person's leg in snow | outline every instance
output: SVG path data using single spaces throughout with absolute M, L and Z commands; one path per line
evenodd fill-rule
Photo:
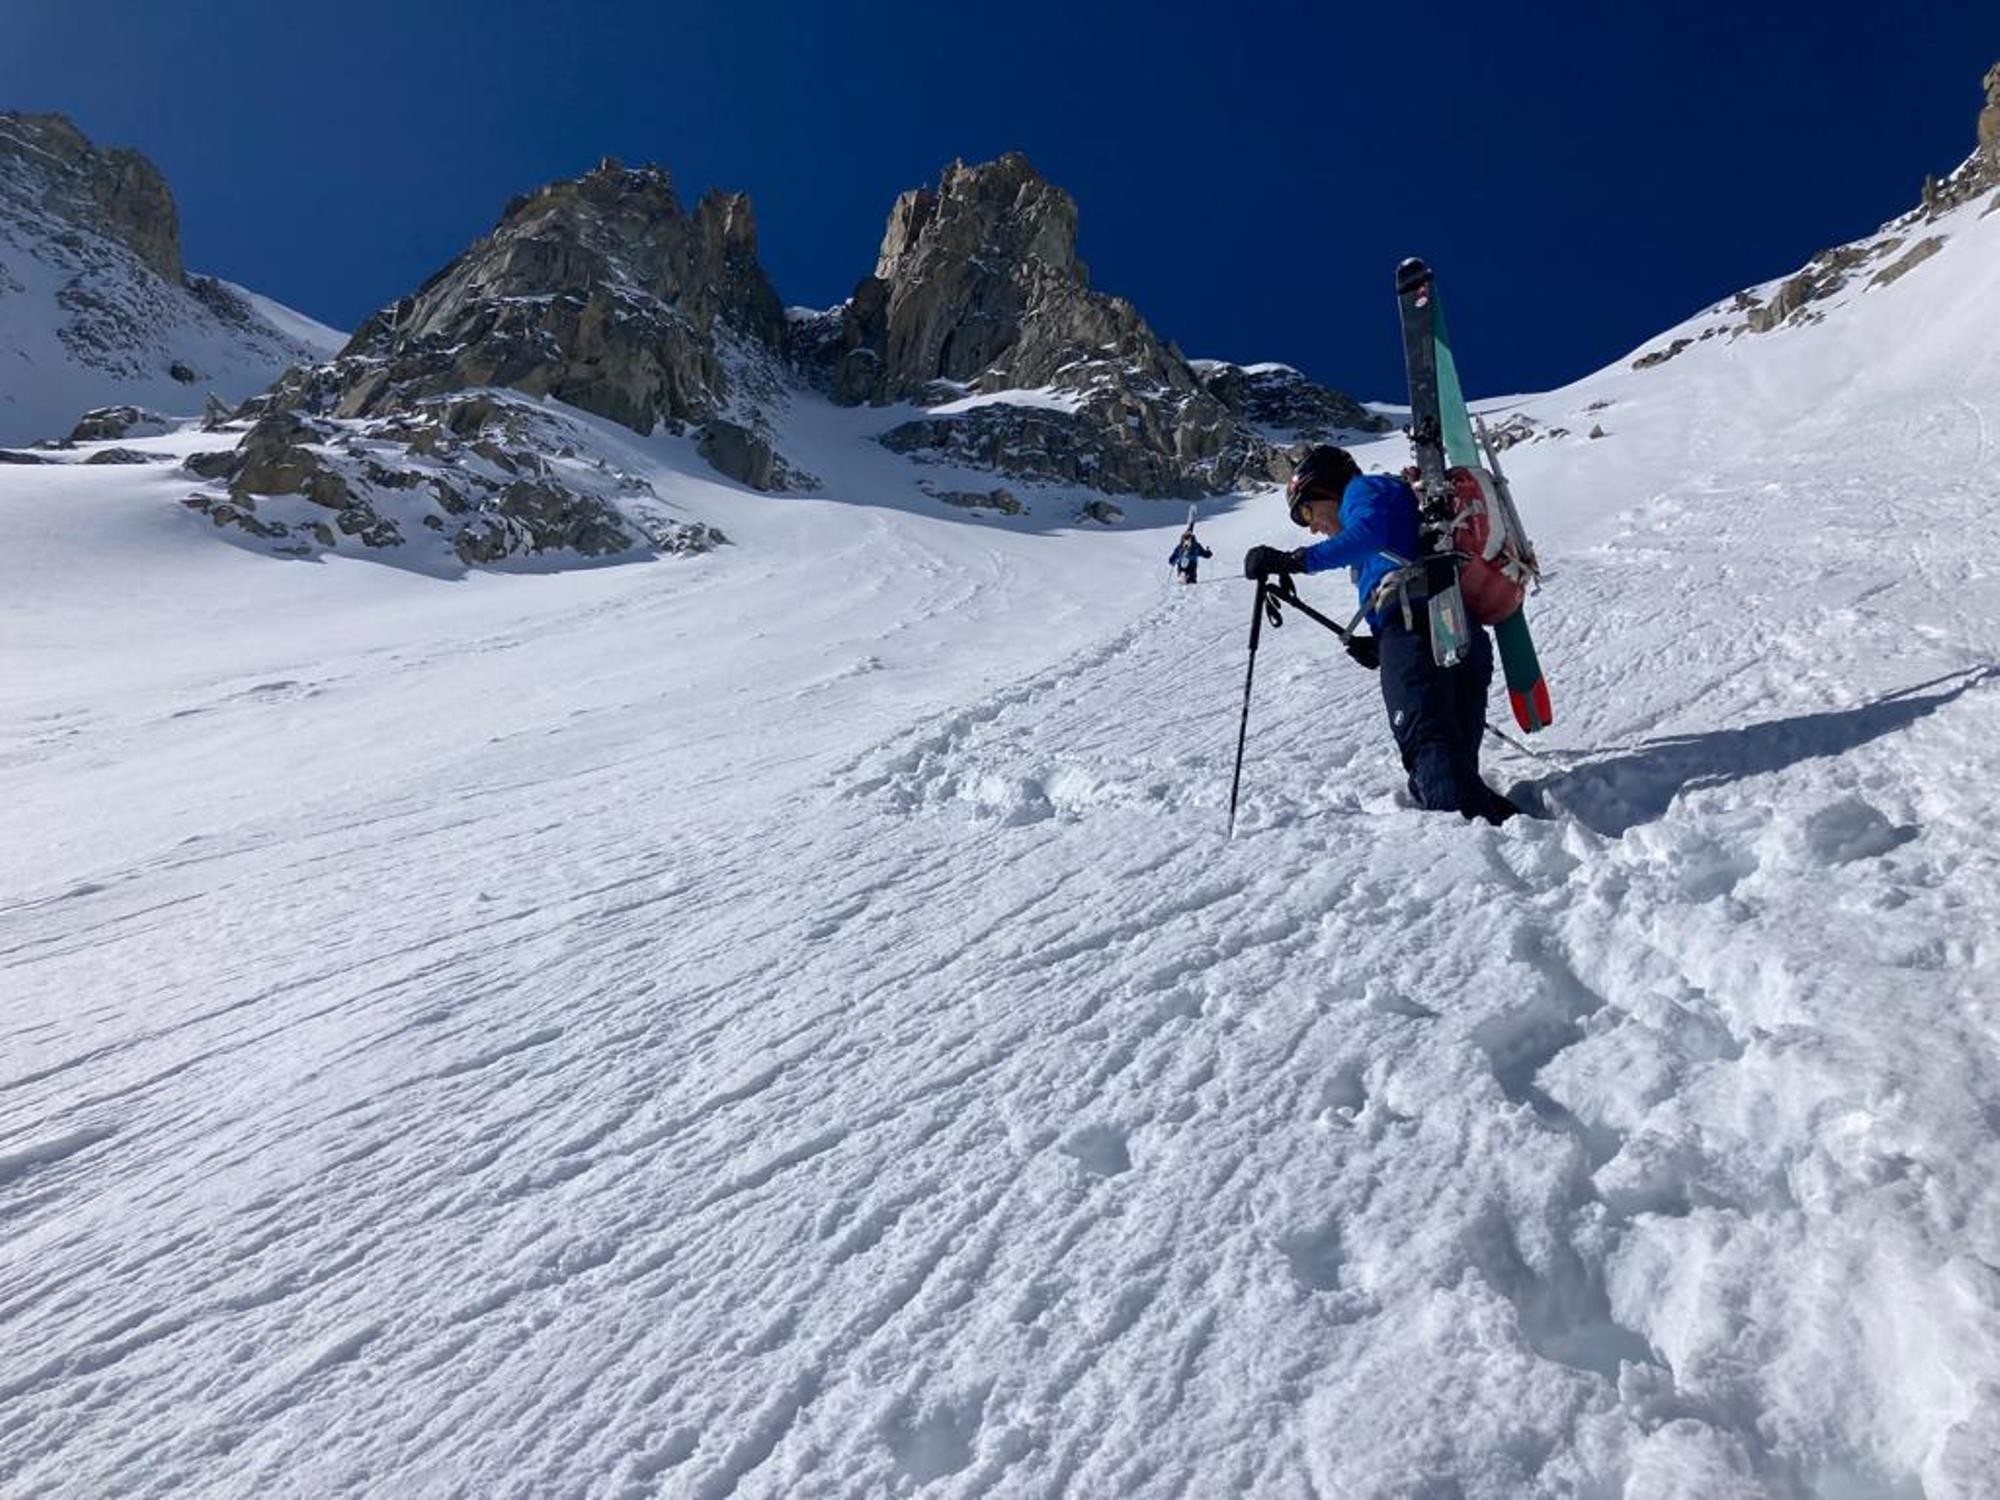
M 1479 769 L 1480 749 L 1486 729 L 1486 717 L 1494 665 L 1494 649 L 1487 630 L 1476 627 L 1470 655 L 1459 667 L 1445 674 L 1451 679 L 1457 701 L 1455 717 L 1461 751 L 1458 769 L 1461 792 L 1460 812 L 1467 817 L 1478 816 L 1498 825 L 1520 810 L 1485 783 Z
M 1419 807 L 1499 822 L 1514 810 L 1488 788 L 1478 773 L 1478 758 L 1493 667 L 1492 645 L 1483 628 L 1475 631 L 1468 658 L 1455 668 L 1441 668 L 1433 661 L 1428 638 L 1393 615 L 1385 620 L 1380 636 L 1380 676 L 1385 705 L 1409 783 L 1409 792 Z

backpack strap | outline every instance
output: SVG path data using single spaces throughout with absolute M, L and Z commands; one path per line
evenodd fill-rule
M 1380 580 L 1363 605 L 1357 619 L 1371 611 L 1382 612 L 1393 602 L 1399 609 L 1406 629 L 1414 629 L 1413 600 L 1411 585 L 1422 580 L 1425 570 L 1424 565 L 1383 548 L 1378 554 L 1397 566 Z M 1425 592 L 1415 596 L 1415 603 L 1428 597 Z

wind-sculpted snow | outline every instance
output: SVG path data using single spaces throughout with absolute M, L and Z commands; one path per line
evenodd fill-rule
M 1 849 L 0 1492 L 42 1495 L 745 1495 L 1988 1496 L 2000 1451 L 2000 1221 L 1994 1210 L 1995 856 L 1990 806 L 2000 734 L 2000 587 L 1978 551 L 1995 482 L 1992 355 L 1926 301 L 1926 276 L 1990 307 L 1991 241 L 1960 241 L 1842 317 L 1518 403 L 1541 429 L 1606 430 L 1508 450 L 1550 574 L 1531 606 L 1559 717 L 1528 755 L 1493 747 L 1494 778 L 1533 777 L 1565 814 L 1491 830 L 1403 808 L 1375 684 L 1303 618 L 1262 637 L 1236 839 L 1222 838 L 1251 599 L 1222 561 L 1289 533 L 1268 495 L 1202 519 L 1218 565 L 1195 589 L 1168 584 L 1168 524 L 1073 534 L 927 513 L 875 444 L 801 430 L 800 455 L 842 500 L 757 496 L 713 482 L 683 444 L 629 449 L 660 494 L 740 545 L 642 566 L 447 582 L 332 555 L 310 566 L 218 546 L 147 467 L 26 466 L 0 473 L 0 597 L 31 600 L 0 640 L 0 751 L 15 820 Z

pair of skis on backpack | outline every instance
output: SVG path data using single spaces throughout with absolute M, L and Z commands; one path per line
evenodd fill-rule
M 1458 664 L 1479 624 L 1493 627 L 1513 713 L 1522 730 L 1532 733 L 1552 723 L 1550 700 L 1522 603 L 1539 581 L 1539 566 L 1488 434 L 1470 416 L 1456 372 L 1434 276 L 1426 262 L 1412 257 L 1397 268 L 1397 289 L 1411 402 L 1410 437 L 1416 461 L 1412 482 L 1418 496 L 1426 555 L 1411 571 L 1421 573 L 1434 660 L 1445 667 Z

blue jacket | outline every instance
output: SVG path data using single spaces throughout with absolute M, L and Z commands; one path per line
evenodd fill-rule
M 1304 549 L 1305 572 L 1314 573 L 1349 566 L 1362 603 L 1366 603 L 1383 577 L 1399 565 L 1384 553 L 1395 553 L 1405 560 L 1415 559 L 1419 550 L 1418 502 L 1410 486 L 1399 478 L 1381 474 L 1359 475 L 1347 484 L 1340 503 L 1341 532 Z M 1371 626 L 1380 626 L 1379 618 L 1372 610 L 1368 617 Z

